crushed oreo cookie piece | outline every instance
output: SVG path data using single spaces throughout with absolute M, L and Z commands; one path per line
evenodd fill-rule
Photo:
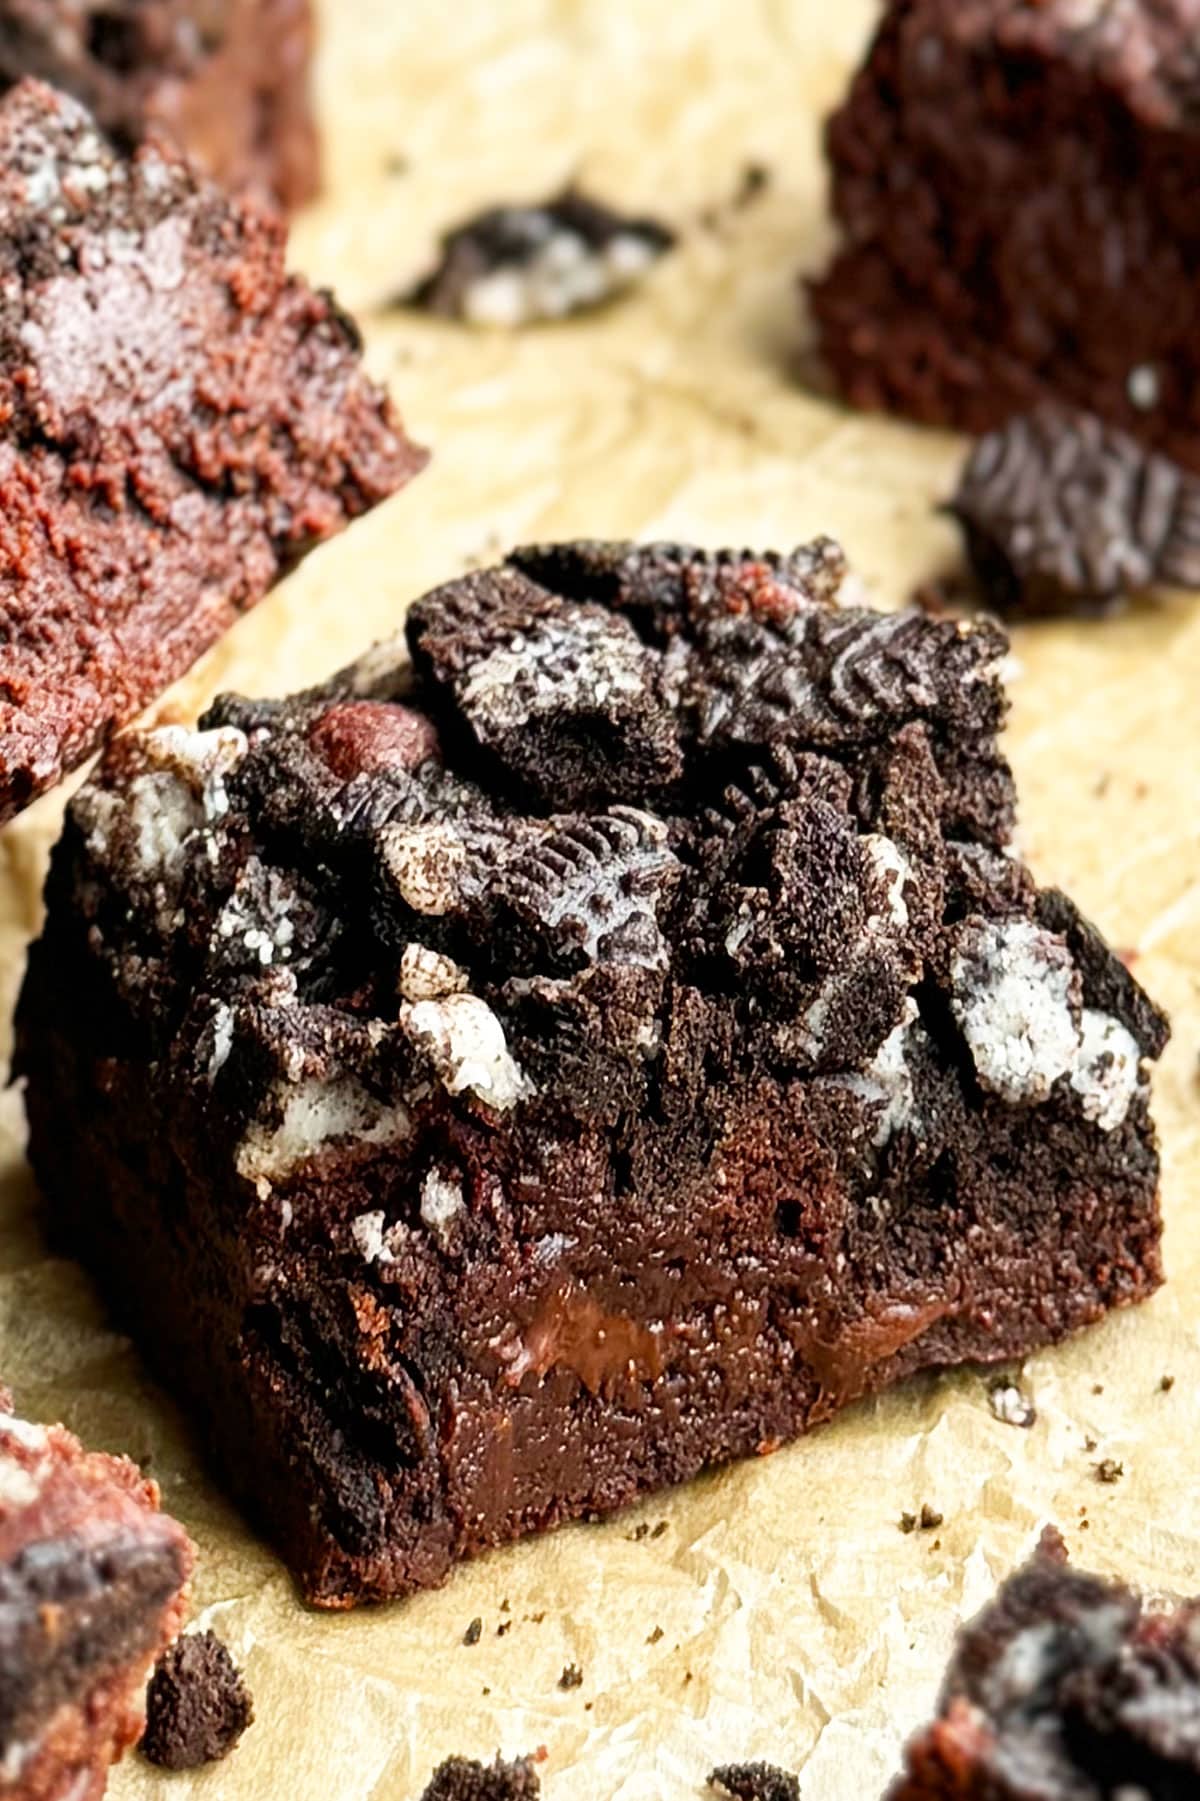
M 1037 1411 L 1034 1403 L 1015 1382 L 1005 1378 L 1000 1378 L 990 1384 L 988 1390 L 988 1400 L 993 1416 L 1000 1422 L 1023 1429 L 1029 1429 L 1036 1423 Z
M 599 306 L 636 283 L 675 242 L 675 234 L 655 218 L 623 215 L 571 187 L 542 205 L 503 205 L 485 210 L 444 236 L 438 265 L 405 297 L 406 303 L 475 325 L 514 327 L 558 319 Z
M 1089 414 L 1049 405 L 1015 419 L 979 441 L 969 457 L 949 509 L 962 526 L 968 555 L 988 603 L 1003 614 L 1029 616 L 1102 609 L 1158 584 L 1200 587 L 1200 477 Z
M 708 1785 L 739 1801 L 799 1801 L 800 1787 L 797 1776 L 769 1763 L 760 1762 L 724 1765 L 713 1769 L 707 1779 Z
M 147 1689 L 147 1724 L 141 1744 L 142 1755 L 152 1764 L 170 1770 L 194 1769 L 221 1760 L 231 1752 L 255 1717 L 252 1699 L 243 1677 L 223 1642 L 211 1630 L 183 1636 L 159 1658 Z
M 531 1757 L 505 1761 L 498 1755 L 491 1765 L 459 1756 L 448 1757 L 435 1771 L 420 1801 L 538 1801 L 541 1786 Z

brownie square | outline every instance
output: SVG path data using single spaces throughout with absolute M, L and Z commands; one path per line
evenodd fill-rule
M 5 0 L 0 9 L 0 87 L 35 75 L 79 99 L 121 148 L 129 152 L 151 134 L 169 136 L 229 188 L 253 188 L 290 210 L 315 196 L 319 182 L 319 143 L 309 95 L 314 28 L 311 0 L 70 0 Z
M 1164 1044 L 1165 1021 L 1067 898 L 1039 890 L 1011 849 L 1013 783 L 996 743 L 1004 709 L 997 626 L 839 605 L 842 555 L 827 539 L 781 557 L 601 543 L 528 548 L 417 601 L 399 637 L 320 688 L 278 703 L 224 698 L 200 725 L 124 736 L 74 804 L 47 883 L 47 927 L 32 953 L 17 1026 L 35 1162 L 56 1236 L 90 1266 L 314 1601 L 336 1607 L 440 1582 L 458 1559 L 565 1519 L 600 1515 L 721 1460 L 771 1451 L 862 1395 L 924 1367 L 1017 1356 L 1149 1294 L 1160 1281 L 1158 1163 L 1144 1068 Z
M 127 1459 L 87 1453 L 62 1426 L 41 1427 L 11 1416 L 11 1397 L 0 1393 L 0 1551 L 0 1792 L 16 1801 L 94 1801 L 104 1793 L 108 1769 L 140 1735 L 144 1721 L 144 1687 L 151 1664 L 181 1625 L 194 1552 L 181 1528 L 158 1510 L 158 1489 Z
M 229 199 L 172 151 L 151 145 L 127 160 L 111 150 L 79 104 L 30 80 L 0 99 L 0 823 L 78 764 L 179 675 L 314 546 L 402 486 L 425 460 L 404 435 L 386 396 L 363 373 L 358 332 L 332 299 L 284 271 L 285 228 L 276 214 Z
M 1004 1584 L 993 1602 L 961 1631 L 946 1678 L 937 1720 L 909 1746 L 906 1771 L 889 1792 L 889 1801 L 1155 1801 L 1179 1801 L 1200 1792 L 1200 1602 L 1149 1606 L 1123 1583 L 1072 1569 L 1060 1534 L 1048 1526 L 1033 1557 Z
M 1193 199 L 1200 176 L 1200 42 L 1190 0 L 892 0 L 847 99 L 827 128 L 833 204 L 844 246 L 812 293 L 821 349 L 842 393 L 857 406 L 888 409 L 980 434 L 1054 396 L 1095 412 L 1194 468 L 1200 467 L 1200 320 L 1194 300 L 1200 275 L 1200 222 Z

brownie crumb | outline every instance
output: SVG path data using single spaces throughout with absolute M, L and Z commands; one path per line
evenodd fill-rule
M 477 1617 L 470 1622 L 463 1635 L 462 1642 L 464 1646 L 473 1646 L 479 1643 L 482 1635 L 482 1619 Z
M 737 1801 L 799 1801 L 800 1791 L 798 1777 L 776 1766 L 763 1762 L 717 1766 L 707 1778 L 710 1787 L 719 1789 Z
M 565 1691 L 576 1689 L 582 1685 L 584 1679 L 582 1669 L 573 1662 L 565 1665 L 558 1682 L 558 1687 Z
M 1004 614 L 1031 616 L 1107 609 L 1125 595 L 1141 592 L 1161 582 L 1195 587 L 1200 581 L 1200 478 L 1088 414 L 1048 404 L 981 439 L 969 457 L 950 510 L 963 528 L 968 558 L 989 603 Z
M 438 265 L 398 302 L 477 325 L 513 327 L 560 318 L 600 305 L 636 283 L 675 242 L 674 233 L 655 218 L 626 216 L 571 188 L 539 205 L 501 205 L 481 212 L 444 236 Z
M 650 1528 L 648 1522 L 641 1522 L 629 1532 L 624 1535 L 629 1542 L 640 1542 L 649 1536 Z
M 1101 1396 L 1104 1392 L 1104 1385 L 1098 1383 L 1093 1385 L 1091 1393 L 1095 1396 Z
M 1120 1481 L 1124 1474 L 1124 1464 L 1111 1458 L 1106 1458 L 1095 1466 L 1096 1479 L 1103 1484 L 1112 1485 Z
M 907 1534 L 917 1531 L 932 1531 L 944 1523 L 944 1515 L 926 1503 L 921 1506 L 919 1513 L 903 1512 L 899 1522 L 900 1530 Z
M 1175 1383 L 1175 1377 L 1170 1374 L 1164 1374 L 1160 1379 L 1159 1387 L 1161 1392 L 1169 1392 L 1173 1387 Z
M 656 1540 L 662 1537 L 668 1530 L 668 1523 L 665 1519 L 658 1522 L 652 1530 L 650 1534 L 651 1538 Z
M 1089 1455 L 1098 1448 L 1098 1441 L 1090 1436 L 1086 1436 L 1084 1442 L 1084 1449 Z
M 506 1762 L 498 1755 L 491 1765 L 459 1756 L 448 1757 L 435 1771 L 420 1801 L 536 1801 L 540 1793 L 540 1784 L 530 1756 Z
M 141 1744 L 142 1755 L 152 1764 L 170 1770 L 192 1769 L 224 1759 L 232 1750 L 254 1718 L 253 1702 L 243 1677 L 222 1641 L 211 1630 L 184 1636 L 166 1651 L 155 1667 L 147 1689 L 147 1724 Z
M 503 1637 L 510 1631 L 513 1623 L 510 1619 L 502 1622 L 497 1626 L 496 1633 L 496 1637 Z
M 989 1404 L 994 1417 L 1003 1423 L 1024 1429 L 1030 1429 L 1038 1419 L 1035 1404 L 1015 1383 L 1002 1379 L 991 1384 L 988 1391 Z
M 646 1644 L 652 1646 L 660 1642 L 664 1635 L 663 1630 L 660 1625 L 656 1625 L 647 1637 Z

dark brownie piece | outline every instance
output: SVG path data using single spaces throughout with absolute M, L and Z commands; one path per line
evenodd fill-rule
M 173 153 L 151 145 L 127 161 L 111 153 L 80 106 L 42 85 L 27 81 L 0 100 L 0 822 L 74 766 L 179 675 L 313 546 L 400 487 L 425 459 L 404 437 L 385 395 L 363 375 L 357 331 L 329 297 L 284 274 L 285 228 L 275 215 L 228 200 Z
M 709 1775 L 707 1784 L 738 1801 L 800 1801 L 800 1785 L 796 1775 L 764 1762 L 718 1766 Z
M 9 87 L 29 75 L 45 80 L 83 102 L 122 150 L 132 150 L 150 134 L 170 136 L 227 188 L 254 188 L 290 209 L 313 197 L 319 183 L 319 148 L 309 89 L 314 26 L 310 0 L 29 0 L 5 0 L 0 9 L 0 87 Z
M 1015 1357 L 1147 1294 L 1159 1283 L 1158 1164 L 1142 1063 L 1162 1050 L 1165 1022 L 1071 905 L 1043 897 L 1009 850 L 1013 784 L 995 741 L 1004 711 L 997 626 L 838 606 L 841 555 L 825 540 L 785 557 L 601 544 L 535 547 L 420 599 L 398 637 L 322 688 L 279 703 L 225 698 L 201 724 L 124 736 L 74 804 L 49 877 L 46 933 L 33 950 L 18 1023 L 33 1148 L 54 1231 L 97 1275 L 315 1601 L 333 1607 L 441 1581 L 456 1559 L 561 1520 L 605 1512 L 718 1461 L 768 1450 L 918 1367 Z
M 445 1760 L 434 1773 L 420 1801 L 538 1801 L 540 1785 L 532 1759 L 527 1757 L 506 1762 L 498 1755 L 490 1766 L 458 1755 Z
M 559 318 L 600 305 L 637 282 L 674 243 L 674 234 L 656 219 L 623 215 L 572 188 L 541 205 L 489 207 L 444 236 L 438 264 L 404 300 L 435 313 L 482 325 L 516 326 Z
M 64 1427 L 34 1425 L 0 1412 L 0 1794 L 12 1801 L 99 1801 L 109 1770 L 143 1730 L 143 1689 L 150 1664 L 181 1626 L 194 1552 L 181 1528 L 158 1510 L 158 1489 L 127 1459 L 86 1453 Z M 11 1398 L 0 1392 L 0 1407 L 10 1408 Z
M 938 1720 L 909 1746 L 906 1772 L 890 1790 L 890 1801 L 1184 1801 L 1200 1792 L 1200 1601 L 1150 1609 L 1125 1585 L 1070 1569 L 1061 1536 L 1048 1526 L 1032 1559 L 1003 1585 L 994 1601 L 960 1635 L 941 1697 Z
M 173 1770 L 196 1768 L 225 1758 L 236 1745 L 254 1718 L 252 1697 L 226 1646 L 211 1630 L 182 1636 L 160 1656 L 148 1685 L 146 1700 L 147 1724 L 141 1743 L 142 1754 L 154 1765 Z
M 1200 174 L 1200 46 L 1194 0 L 890 0 L 862 70 L 827 131 L 834 210 L 844 233 L 844 247 L 812 294 L 823 353 L 844 395 L 858 406 L 888 408 L 982 434 L 1046 398 L 1057 397 L 1090 410 L 1200 469 L 1200 316 L 1194 299 L 1200 276 L 1200 218 L 1193 200 Z
M 1101 610 L 1159 583 L 1200 588 L 1200 477 L 1094 416 L 1047 403 L 981 439 L 968 457 L 950 510 L 962 526 L 969 558 L 987 603 L 1010 617 Z

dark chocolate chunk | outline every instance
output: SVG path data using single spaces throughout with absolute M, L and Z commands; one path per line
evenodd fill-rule
M 401 302 L 474 324 L 514 327 L 545 320 L 553 320 L 600 305 L 637 282 L 674 243 L 674 233 L 656 219 L 623 215 L 572 188 L 542 205 L 492 207 L 471 218 L 443 237 L 439 263 Z
M 162 1768 L 176 1770 L 197 1768 L 223 1759 L 231 1752 L 255 1717 L 252 1699 L 243 1677 L 223 1642 L 211 1630 L 184 1635 L 160 1657 L 147 1688 L 147 1723 L 140 1749 L 148 1761 Z
M 950 508 L 963 528 L 968 554 L 987 602 L 1003 614 L 1027 616 L 1101 608 L 1160 583 L 1200 588 L 1200 478 L 1091 415 L 1047 405 L 980 440 L 968 459 Z

